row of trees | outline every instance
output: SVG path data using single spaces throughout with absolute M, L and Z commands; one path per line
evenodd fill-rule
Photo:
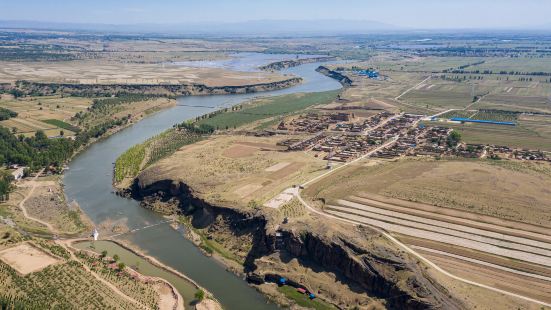
M 551 72 L 528 72 L 512 71 L 508 71 L 502 70 L 498 72 L 495 72 L 491 70 L 474 70 L 452 69 L 447 69 L 442 71 L 443 73 L 464 74 L 483 74 L 487 75 L 491 74 L 508 75 L 535 76 L 551 76 Z

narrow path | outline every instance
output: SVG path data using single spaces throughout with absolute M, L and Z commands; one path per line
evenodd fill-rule
M 396 97 L 395 96 L 394 100 L 398 101 L 401 97 L 405 95 L 419 86 L 427 81 L 432 78 L 432 75 L 429 75 L 428 77 L 419 83 L 413 86 L 402 93 Z
M 50 223 L 49 223 L 29 215 L 24 205 L 26 201 L 30 198 L 38 185 L 35 181 L 37 180 L 39 176 L 43 173 L 44 169 L 41 169 L 32 180 L 34 182 L 29 192 L 19 204 L 19 208 L 22 210 L 24 217 L 31 220 L 41 224 L 47 227 L 49 231 L 56 235 L 57 231 Z

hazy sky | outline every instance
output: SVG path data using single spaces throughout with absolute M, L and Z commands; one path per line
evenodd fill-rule
M 327 19 L 374 20 L 399 26 L 417 28 L 507 28 L 551 26 L 551 1 L 545 0 L 362 0 L 174 0 L 0 0 L 0 20 L 23 20 L 117 24 L 140 23 L 230 22 L 267 19 L 291 19 L 296 20 Z

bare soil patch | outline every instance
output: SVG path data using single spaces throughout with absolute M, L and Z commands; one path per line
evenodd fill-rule
M 295 162 L 281 169 L 270 174 L 269 177 L 270 178 L 274 180 L 280 179 L 300 170 L 300 169 L 303 165 L 303 163 L 299 163 Z
M 265 169 L 265 171 L 270 172 L 275 172 L 280 170 L 284 168 L 290 164 L 292 163 L 286 162 L 280 162 L 282 163 L 278 163 Z
M 229 158 L 239 158 L 248 157 L 252 155 L 258 150 L 256 147 L 252 147 L 241 145 L 233 145 L 225 150 L 222 155 Z
M 472 250 L 467 248 L 450 245 L 436 241 L 412 237 L 404 235 L 399 235 L 399 239 L 405 243 L 410 245 L 433 249 L 482 261 L 514 269 L 519 271 L 541 275 L 547 277 L 551 277 L 551 268 L 547 268 L 543 266 L 497 256 L 490 254 Z
M 444 160 L 404 159 L 391 162 L 384 162 L 375 166 L 366 166 L 352 165 L 338 172 L 331 178 L 317 182 L 306 189 L 305 194 L 314 198 L 322 198 L 328 201 L 362 193 L 379 195 L 412 203 L 417 203 L 458 210 L 518 222 L 547 227 L 551 227 L 551 194 L 548 189 L 551 188 L 550 164 L 519 163 L 511 166 L 506 160 L 501 163 L 483 160 Z
M 4 250 L 0 252 L 0 258 L 2 260 L 20 273 L 24 275 L 44 269 L 46 267 L 58 262 L 58 260 L 46 253 L 26 243 L 24 243 Z
M 286 150 L 287 148 L 283 146 L 279 146 L 274 144 L 265 143 L 257 142 L 249 142 L 243 141 L 241 142 L 236 142 L 236 144 L 237 144 L 254 147 L 259 148 L 264 150 L 268 150 L 279 151 Z
M 253 193 L 257 190 L 263 187 L 261 184 L 248 184 L 239 188 L 235 191 L 237 195 L 243 198 Z
M 522 276 L 497 269 L 457 259 L 428 252 L 421 253 L 442 268 L 455 275 L 507 291 L 515 293 L 549 303 L 551 302 L 551 283 L 547 281 L 539 280 Z

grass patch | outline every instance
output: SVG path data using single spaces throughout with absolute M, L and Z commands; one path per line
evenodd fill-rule
M 284 294 L 288 298 L 296 302 L 300 306 L 320 310 L 324 310 L 335 309 L 335 307 L 323 301 L 318 299 L 310 300 L 307 295 L 301 293 L 295 290 L 296 288 L 289 286 L 278 286 L 278 291 Z
M 249 106 L 244 106 L 241 110 L 218 113 L 213 113 L 206 118 L 198 121 L 197 125 L 206 124 L 218 129 L 231 128 L 236 128 L 240 126 L 260 120 L 277 116 L 281 116 L 302 110 L 308 107 L 319 104 L 326 104 L 332 102 L 341 90 L 334 91 L 300 94 L 293 94 L 262 99 L 258 102 L 254 102 Z
M 41 121 L 43 122 L 60 128 L 74 132 L 78 132 L 80 129 L 77 127 L 65 122 L 61 120 L 55 119 L 47 119 Z
M 190 218 L 182 216 L 179 217 L 179 222 L 185 225 L 189 229 L 190 229 L 200 237 L 201 241 L 199 247 L 206 251 L 207 253 L 211 254 L 216 253 L 227 259 L 232 260 L 242 265 L 244 264 L 244 261 L 237 256 L 226 249 L 219 243 L 211 239 L 209 240 L 202 230 L 194 228 L 191 222 Z
M 490 144 L 510 146 L 516 148 L 539 149 L 545 151 L 551 151 L 551 137 L 547 135 L 543 135 L 531 129 L 524 126 L 522 122 L 515 126 L 509 126 L 486 124 L 467 124 L 431 123 L 428 124 L 452 128 L 460 132 L 463 142 L 475 144 Z
M 225 249 L 222 245 L 215 241 L 211 239 L 210 240 L 199 230 L 193 229 L 201 238 L 201 243 L 200 247 L 204 249 L 207 253 L 211 254 L 215 252 L 225 258 L 237 262 L 242 265 L 245 262 L 237 256 Z

